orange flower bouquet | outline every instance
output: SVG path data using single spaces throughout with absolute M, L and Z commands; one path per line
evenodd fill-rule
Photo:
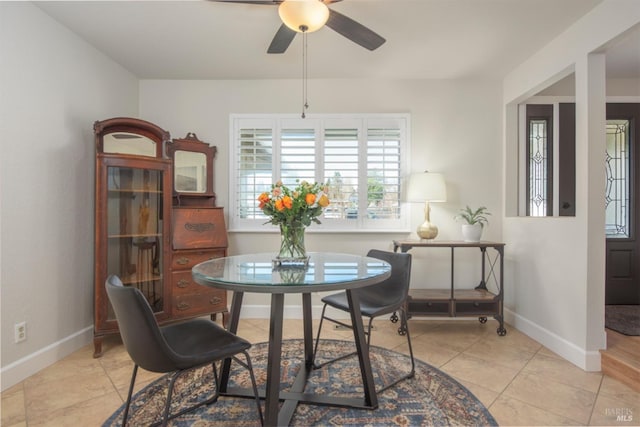
M 328 190 L 324 184 L 302 181 L 293 189 L 288 188 L 279 181 L 271 187 L 271 191 L 262 193 L 258 198 L 260 208 L 267 217 L 271 218 L 266 222 L 280 226 L 282 239 L 280 251 L 276 260 L 280 264 L 305 264 L 308 260 L 304 243 L 304 229 L 313 222 L 320 224 L 318 218 L 322 213 L 324 208 L 330 204 L 327 194 Z

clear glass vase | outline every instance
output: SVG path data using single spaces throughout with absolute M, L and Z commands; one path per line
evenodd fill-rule
M 290 265 L 306 265 L 308 262 L 308 257 L 306 253 L 304 237 L 305 231 L 305 227 L 301 225 L 294 225 L 280 224 L 281 238 L 281 245 L 278 255 L 274 261 L 279 265 L 283 266 Z

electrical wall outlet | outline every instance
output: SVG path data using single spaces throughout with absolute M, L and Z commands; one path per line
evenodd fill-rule
M 16 323 L 14 326 L 14 331 L 15 343 L 18 343 L 26 340 L 27 335 L 26 334 L 26 322 L 22 321 L 24 322 Z

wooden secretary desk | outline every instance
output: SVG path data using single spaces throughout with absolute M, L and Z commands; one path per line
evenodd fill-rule
M 211 258 L 226 256 L 227 236 L 222 207 L 215 207 L 215 194 L 213 190 L 213 159 L 217 148 L 198 140 L 195 134 L 189 134 L 183 139 L 169 140 L 169 133 L 153 123 L 133 118 L 114 118 L 94 123 L 96 150 L 95 211 L 94 332 L 94 358 L 102 355 L 102 342 L 105 335 L 119 333 L 114 313 L 105 291 L 105 279 L 112 274 L 118 275 L 126 286 L 134 286 L 141 290 L 152 308 L 158 322 L 163 323 L 210 314 L 213 319 L 220 312 L 226 322 L 227 306 L 226 291 L 196 285 L 191 279 L 191 266 Z

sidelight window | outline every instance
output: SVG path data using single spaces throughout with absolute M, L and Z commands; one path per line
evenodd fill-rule
M 608 120 L 606 136 L 606 181 L 605 204 L 606 208 L 605 221 L 606 238 L 629 238 L 629 223 L 630 211 L 629 207 L 630 195 L 630 162 L 629 149 L 630 143 L 629 120 Z
M 527 105 L 527 216 L 547 216 L 552 215 L 553 189 L 553 181 L 552 177 L 553 167 L 553 105 Z

